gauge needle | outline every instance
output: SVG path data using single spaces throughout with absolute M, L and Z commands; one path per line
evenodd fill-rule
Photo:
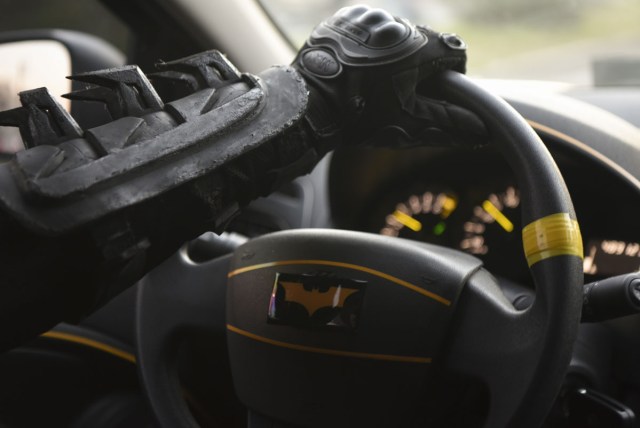
M 395 210 L 392 215 L 395 219 L 403 225 L 407 227 L 415 232 L 419 232 L 422 228 L 422 224 L 417 220 L 403 212 L 398 210 Z
M 514 228 L 513 224 L 493 203 L 486 199 L 482 204 L 482 208 L 507 232 L 512 232 Z
M 446 196 L 445 197 L 443 204 L 442 212 L 441 217 L 444 219 L 448 218 L 451 213 L 455 210 L 457 206 L 457 202 L 456 199 Z

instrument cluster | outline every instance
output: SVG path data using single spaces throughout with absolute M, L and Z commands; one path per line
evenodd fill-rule
M 527 285 L 532 285 L 522 246 L 521 195 L 515 174 L 499 155 L 490 149 L 476 151 L 454 150 L 421 150 L 391 151 L 372 149 L 369 153 L 355 152 L 336 153 L 332 162 L 330 187 L 333 213 L 336 226 L 420 241 L 456 249 L 480 258 L 488 270 L 501 278 Z M 640 269 L 640 230 L 637 226 L 640 208 L 631 202 L 638 196 L 607 169 L 592 167 L 587 160 L 558 153 L 553 153 L 572 196 L 583 238 L 585 253 L 585 280 L 592 280 Z

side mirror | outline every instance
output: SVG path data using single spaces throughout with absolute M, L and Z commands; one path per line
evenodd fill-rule
M 108 43 L 88 34 L 72 31 L 53 29 L 15 31 L 0 33 L 0 111 L 20 106 L 18 93 L 36 87 L 46 86 L 64 107 L 71 112 L 78 123 L 84 128 L 94 127 L 111 120 L 106 109 L 98 103 L 83 103 L 81 108 L 60 95 L 82 88 L 82 83 L 69 81 L 63 77 L 95 70 L 120 66 L 126 63 L 124 54 Z M 5 157 L 23 148 L 22 140 L 17 128 L 5 127 L 0 126 L 0 157 Z

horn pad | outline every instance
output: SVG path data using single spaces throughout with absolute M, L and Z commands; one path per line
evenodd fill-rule
M 250 408 L 278 420 L 296 425 L 316 427 L 389 426 L 397 424 L 397 418 L 410 411 L 428 378 L 448 330 L 456 301 L 468 277 L 482 266 L 480 260 L 456 251 L 400 239 L 349 231 L 311 229 L 280 232 L 255 239 L 236 250 L 229 275 L 227 298 L 227 337 L 234 383 L 239 398 Z

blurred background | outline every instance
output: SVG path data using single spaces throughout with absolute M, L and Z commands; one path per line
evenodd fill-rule
M 408 18 L 416 24 L 426 24 L 441 32 L 454 32 L 462 36 L 469 46 L 469 74 L 480 77 L 549 80 L 588 85 L 594 84 L 594 69 L 602 62 L 620 62 L 640 68 L 640 0 L 373 0 L 366 2 L 339 0 L 262 0 L 263 5 L 296 47 L 301 45 L 315 24 L 342 7 L 362 3 L 386 9 L 395 15 Z M 636 76 L 640 80 L 640 70 Z

